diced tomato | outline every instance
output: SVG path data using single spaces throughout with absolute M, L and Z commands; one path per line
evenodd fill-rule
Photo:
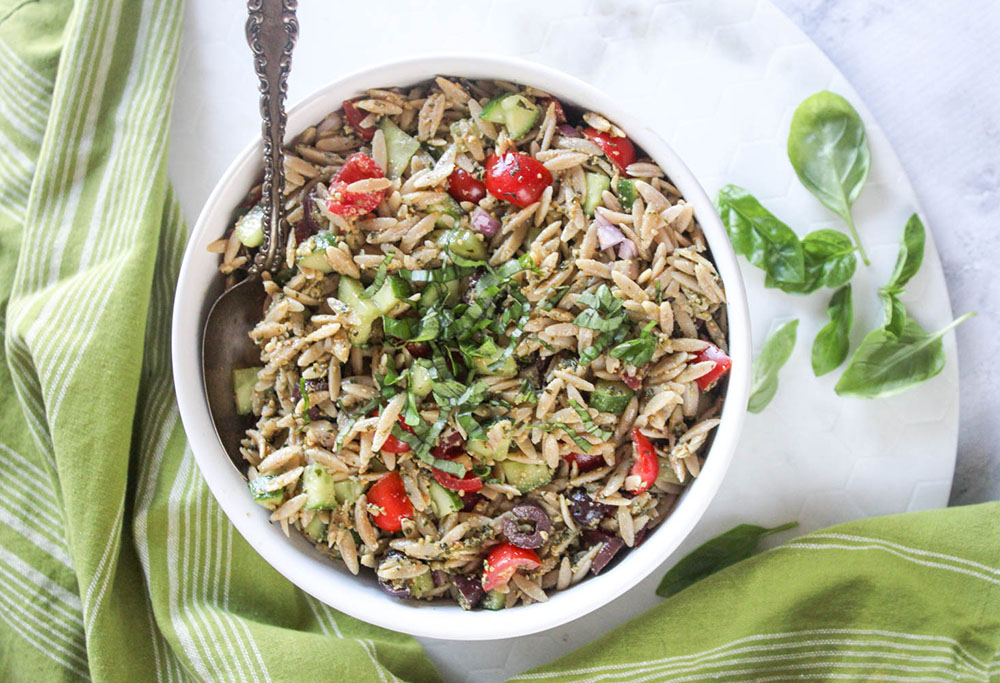
M 567 119 L 563 108 L 560 102 L 555 97 L 551 97 L 547 98 L 544 98 L 539 101 L 543 109 L 547 109 L 550 102 L 555 105 L 554 114 L 557 123 L 566 123 Z
M 432 349 L 428 344 L 421 342 L 409 342 L 405 344 L 406 350 L 415 358 L 425 358 L 430 356 Z
M 714 345 L 709 345 L 695 356 L 692 362 L 697 363 L 708 361 L 714 361 L 715 365 L 709 372 L 695 380 L 701 390 L 705 391 L 711 388 L 713 384 L 731 368 L 732 362 L 729 356 L 718 347 Z
M 360 180 L 386 177 L 384 173 L 374 160 L 362 153 L 355 153 L 348 158 L 343 166 L 332 179 L 329 188 L 330 198 L 326 208 L 332 213 L 347 216 L 357 216 L 369 213 L 375 209 L 382 200 L 386 192 L 385 189 L 369 192 L 351 192 L 346 189 L 350 184 Z
M 601 148 L 605 154 L 623 173 L 627 166 L 634 162 L 636 158 L 635 147 L 627 137 L 617 137 L 607 133 L 599 131 L 589 126 L 581 131 L 584 136 L 591 140 Z
M 367 494 L 368 502 L 380 507 L 385 512 L 373 516 L 373 520 L 378 527 L 386 531 L 393 532 L 401 531 L 402 526 L 402 520 L 413 516 L 414 510 L 405 490 L 403 482 L 398 472 L 393 471 L 386 474 L 371 486 Z
M 642 379 L 636 376 L 628 374 L 623 372 L 621 376 L 622 381 L 631 389 L 634 391 L 638 391 L 642 385 Z
M 631 435 L 634 451 L 635 461 L 630 471 L 630 476 L 635 475 L 639 477 L 641 482 L 638 488 L 631 490 L 632 493 L 639 494 L 649 489 L 656 479 L 659 473 L 659 461 L 651 441 L 637 429 L 633 429 Z
M 458 201 L 466 201 L 478 204 L 486 195 L 486 185 L 474 176 L 463 169 L 456 167 L 448 177 L 448 191 L 451 196 Z
M 483 580 L 483 589 L 488 591 L 506 584 L 519 569 L 532 570 L 540 566 L 541 562 L 534 550 L 518 547 L 506 542 L 491 550 L 484 563 Z
M 393 453 L 404 453 L 410 451 L 410 446 L 405 442 L 390 434 L 382 446 L 380 450 Z M 405 423 L 403 416 L 401 414 L 398 419 L 401 428 L 410 433 L 415 433 L 411 427 Z
M 375 131 L 375 127 L 361 126 L 361 121 L 367 117 L 368 113 L 357 108 L 354 103 L 362 98 L 355 98 L 357 99 L 343 101 L 342 105 L 347 122 L 364 140 L 370 140 L 374 137 Z
M 461 478 L 451 474 L 435 468 L 433 471 L 433 476 L 438 483 L 445 488 L 457 491 L 477 491 L 483 488 L 483 481 L 471 471 L 466 472 L 465 476 Z
M 458 431 L 453 431 L 443 437 L 439 440 L 438 444 L 433 447 L 432 452 L 433 456 L 437 458 L 450 460 L 457 457 L 465 452 L 465 440 Z
M 542 163 L 530 156 L 516 152 L 509 151 L 501 155 L 491 154 L 486 160 L 485 166 L 486 170 L 485 182 L 487 190 L 496 198 L 506 200 L 519 207 L 526 207 L 537 201 L 545 190 L 552 182 L 552 175 Z
M 594 455 L 577 453 L 571 453 L 564 456 L 564 459 L 571 464 L 575 462 L 577 464 L 579 472 L 584 472 L 595 469 L 605 464 L 603 455 L 599 454 Z

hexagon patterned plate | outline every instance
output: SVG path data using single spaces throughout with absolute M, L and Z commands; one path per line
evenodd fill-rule
M 918 208 L 912 189 L 888 141 L 847 82 L 814 44 L 766 0 L 721 0 L 682 2 L 512 0 L 453 3 L 391 1 L 364 3 L 300 3 L 301 34 L 289 87 L 293 102 L 337 76 L 375 62 L 441 50 L 494 52 L 535 60 L 574 74 L 633 106 L 683 157 L 711 195 L 726 182 L 742 184 L 801 235 L 820 227 L 844 227 L 797 182 L 784 150 L 789 122 L 797 102 L 825 87 L 847 96 L 865 118 L 872 152 L 872 171 L 854 212 L 873 262 L 854 277 L 856 316 L 854 343 L 881 320 L 876 288 L 889 277 L 905 218 Z M 944 506 L 950 489 L 957 435 L 957 368 L 953 339 L 946 339 L 947 367 L 939 377 L 897 397 L 876 401 L 840 399 L 832 390 L 838 373 L 815 379 L 809 361 L 812 338 L 824 322 L 829 289 L 803 298 L 764 289 L 762 273 L 744 262 L 756 346 L 761 343 L 775 319 L 800 317 L 799 343 L 781 375 L 778 395 L 763 413 L 750 416 L 734 463 L 712 506 L 671 562 L 702 541 L 742 521 L 769 524 L 798 519 L 801 532 L 861 517 Z M 257 130 L 254 76 L 242 34 L 241 2 L 187 2 L 183 55 L 174 116 L 169 170 L 187 218 L 192 222 L 223 169 Z M 494 681 L 565 654 L 641 612 L 658 599 L 652 594 L 665 566 L 617 601 L 578 621 L 541 634 L 509 640 L 466 643 L 426 640 L 428 651 L 448 680 Z M 951 317 L 945 282 L 933 241 L 929 239 L 923 268 L 910 284 L 904 301 L 927 328 L 943 326 Z

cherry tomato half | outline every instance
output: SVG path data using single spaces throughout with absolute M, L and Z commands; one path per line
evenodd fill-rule
M 410 446 L 405 442 L 390 434 L 382 446 L 380 450 L 393 453 L 404 453 L 410 451 Z M 401 414 L 398 419 L 401 428 L 410 433 L 415 433 L 411 427 L 405 423 L 403 416 Z
M 638 488 L 634 489 L 633 493 L 638 494 L 648 490 L 659 474 L 659 461 L 651 441 L 637 429 L 633 429 L 631 435 L 635 456 L 635 461 L 630 471 L 630 476 L 635 475 L 639 476 L 641 482 Z
M 624 173 L 627 166 L 634 162 L 636 158 L 635 147 L 627 137 L 618 137 L 589 127 L 582 130 L 582 134 L 600 147 L 608 158 Z
M 695 356 L 692 362 L 698 363 L 706 361 L 711 361 L 715 363 L 713 369 L 695 380 L 701 390 L 705 391 L 711 388 L 715 382 L 727 372 L 731 368 L 732 364 L 730 357 L 718 347 L 713 345 L 709 345 Z
M 362 153 L 355 153 L 348 158 L 343 166 L 332 179 L 329 188 L 330 198 L 327 205 L 328 210 L 332 213 L 347 216 L 359 216 L 373 211 L 382 200 L 385 194 L 385 189 L 369 192 L 351 192 L 346 189 L 350 184 L 360 180 L 386 177 L 384 173 L 374 160 Z
M 362 126 L 360 122 L 367 117 L 368 113 L 358 109 L 354 103 L 362 98 L 357 99 L 342 101 L 346 121 L 363 139 L 368 140 L 373 139 L 376 127 Z
M 478 204 L 486 195 L 486 185 L 471 174 L 460 168 L 456 167 L 448 177 L 448 192 L 452 197 L 458 201 L 466 201 Z
M 487 190 L 496 198 L 506 200 L 519 207 L 526 207 L 537 201 L 545 190 L 552 182 L 552 176 L 548 169 L 533 157 L 521 153 L 509 151 L 501 155 L 491 154 L 486 160 L 485 166 L 486 170 L 485 182 Z
M 603 455 L 597 454 L 596 455 L 576 453 L 571 453 L 564 456 L 564 459 L 571 464 L 575 462 L 577 464 L 579 472 L 584 472 L 592 470 L 604 465 L 605 463 Z
M 367 501 L 383 509 L 384 513 L 373 515 L 373 520 L 378 527 L 386 531 L 396 532 L 401 530 L 403 519 L 412 517 L 414 512 L 413 507 L 406 493 L 403 482 L 398 472 L 393 471 L 386 474 L 371 486 L 367 494 Z
M 433 469 L 433 476 L 438 483 L 445 488 L 457 491 L 477 491 L 483 488 L 483 481 L 471 471 L 466 472 L 465 476 L 460 478 L 449 473 L 437 469 Z
M 540 566 L 541 562 L 534 550 L 521 548 L 505 542 L 491 550 L 484 563 L 483 580 L 483 588 L 487 591 L 506 584 L 519 569 L 531 570 Z

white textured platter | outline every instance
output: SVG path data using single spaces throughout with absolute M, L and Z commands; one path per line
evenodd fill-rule
M 710 194 L 729 181 L 745 186 L 801 235 L 822 227 L 844 227 L 798 183 L 784 153 L 788 124 L 797 103 L 824 87 L 843 94 L 858 108 L 866 122 L 872 154 L 872 171 L 854 213 L 873 264 L 854 278 L 856 317 L 854 343 L 881 319 L 875 292 L 891 271 L 904 221 L 918 206 L 909 183 L 889 143 L 851 87 L 816 46 L 766 0 L 720 0 L 661 3 L 619 0 L 547 1 L 328 3 L 310 0 L 299 7 L 301 31 L 289 87 L 292 102 L 338 76 L 376 62 L 442 50 L 491 52 L 531 59 L 576 75 L 638 110 L 679 153 Z M 799 340 L 773 403 L 760 415 L 751 415 L 726 481 L 698 527 L 670 562 L 708 538 L 740 522 L 768 524 L 799 520 L 801 532 L 861 517 L 945 506 L 954 467 L 958 420 L 957 364 L 953 338 L 946 338 L 947 366 L 942 374 L 909 393 L 876 402 L 842 399 L 832 392 L 837 373 L 817 380 L 808 363 L 812 338 L 824 322 L 828 291 L 798 298 L 764 288 L 761 272 L 743 262 L 757 346 L 777 318 L 800 317 Z M 170 175 L 186 217 L 192 224 L 214 184 L 248 139 L 257 134 L 256 85 L 243 35 L 243 1 L 188 2 L 169 163 Z M 496 681 L 566 653 L 638 614 L 659 599 L 652 593 L 666 566 L 617 601 L 574 623 L 526 638 L 471 643 L 425 641 L 428 651 L 448 680 Z M 926 328 L 938 328 L 952 319 L 945 282 L 933 240 L 929 239 L 923 267 L 907 288 L 905 303 Z

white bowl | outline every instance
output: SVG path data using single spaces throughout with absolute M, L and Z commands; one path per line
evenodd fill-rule
M 223 234 L 231 213 L 260 174 L 260 139 L 252 141 L 229 167 L 209 197 L 193 231 L 183 259 L 175 299 L 172 333 L 173 372 L 180 412 L 194 456 L 214 496 L 237 529 L 259 554 L 294 584 L 325 603 L 356 618 L 397 631 L 434 638 L 469 640 L 508 638 L 545 630 L 576 619 L 616 598 L 659 567 L 695 526 L 717 491 L 731 461 L 745 413 L 748 396 L 751 357 L 748 307 L 737 261 L 722 224 L 702 187 L 669 146 L 643 122 L 641 112 L 627 111 L 610 98 L 585 83 L 557 71 L 524 61 L 485 55 L 442 55 L 415 58 L 377 66 L 346 76 L 310 95 L 288 111 L 288 139 L 367 88 L 414 84 L 440 74 L 479 78 L 496 78 L 535 86 L 567 102 L 601 113 L 624 129 L 664 170 L 695 210 L 728 295 L 731 371 L 721 421 L 700 475 L 681 497 L 672 513 L 641 546 L 628 553 L 616 566 L 569 589 L 554 593 L 547 602 L 500 611 L 462 611 L 457 605 L 396 600 L 380 590 L 371 572 L 354 577 L 342 566 L 318 554 L 304 537 L 294 532 L 289 539 L 248 494 L 246 482 L 235 469 L 217 439 L 206 400 L 201 367 L 201 336 L 207 312 L 220 290 L 216 255 L 206 252 L 206 245 Z

